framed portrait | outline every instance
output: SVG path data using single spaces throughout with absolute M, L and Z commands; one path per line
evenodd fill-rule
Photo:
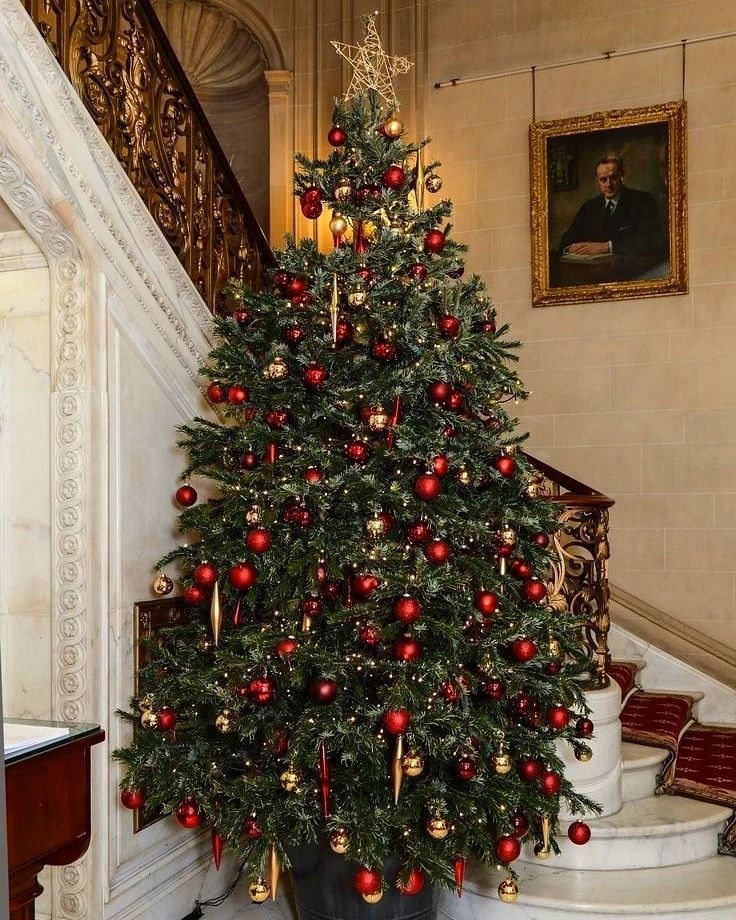
M 633 109 L 608 111 L 560 120 L 537 122 L 530 126 L 532 274 L 532 305 L 539 306 L 683 293 L 687 292 L 686 102 L 680 101 Z

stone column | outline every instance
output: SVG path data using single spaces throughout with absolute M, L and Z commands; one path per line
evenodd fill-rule
M 270 201 L 269 238 L 273 248 L 281 248 L 285 233 L 294 233 L 295 225 L 292 181 L 294 162 L 293 106 L 292 99 L 293 72 L 287 70 L 266 70 L 264 74 L 268 89 L 269 123 L 269 179 Z

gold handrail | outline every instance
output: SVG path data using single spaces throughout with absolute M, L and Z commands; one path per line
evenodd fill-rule
M 556 558 L 552 566 L 548 597 L 553 609 L 565 610 L 580 618 L 592 658 L 592 676 L 588 686 L 592 688 L 602 688 L 609 685 L 608 667 L 610 663 L 608 636 L 610 628 L 610 591 L 608 579 L 608 561 L 610 557 L 609 533 L 609 510 L 614 500 L 530 455 L 524 455 L 537 472 L 527 490 L 530 496 L 542 495 L 561 506 L 558 516 L 560 528 L 553 538 L 552 547 Z
M 172 248 L 212 312 L 221 307 L 219 292 L 229 278 L 238 277 L 251 287 L 261 287 L 263 268 L 273 262 L 272 252 L 180 64 L 148 0 L 22 0 L 25 7 Z

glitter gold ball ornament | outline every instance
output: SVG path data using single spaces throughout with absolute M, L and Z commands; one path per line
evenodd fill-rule
M 138 701 L 138 707 L 141 712 L 152 709 L 154 705 L 153 697 L 149 694 L 147 694 Z
M 370 410 L 370 414 L 368 416 L 368 426 L 373 431 L 381 431 L 385 430 L 389 422 L 389 414 L 381 407 L 377 407 Z
M 383 128 L 384 133 L 390 138 L 394 139 L 399 137 L 402 133 L 404 129 L 404 125 L 396 116 L 392 116 L 385 121 Z
M 224 734 L 231 733 L 235 730 L 235 721 L 232 712 L 228 710 L 224 710 L 216 717 L 215 724 L 217 730 Z
M 151 729 L 156 729 L 158 726 L 158 714 L 152 710 L 144 710 L 141 716 L 141 724 L 144 728 Z
M 517 885 L 513 878 L 506 878 L 498 885 L 498 893 L 500 900 L 507 903 L 517 902 L 519 890 Z
M 302 775 L 297 769 L 290 765 L 280 774 L 280 782 L 283 789 L 287 792 L 294 792 L 298 787 L 302 780 Z
M 349 304 L 355 308 L 364 306 L 367 300 L 367 294 L 365 290 L 359 289 L 350 292 L 347 299 Z
M 426 829 L 429 835 L 434 839 L 440 840 L 445 838 L 449 834 L 450 828 L 449 823 L 446 818 L 436 815 L 429 818 L 426 823 Z
M 541 841 L 534 846 L 534 853 L 537 858 L 543 861 L 545 861 L 550 858 L 551 854 L 551 849 L 545 846 Z
M 368 536 L 372 539 L 377 539 L 383 535 L 384 527 L 382 519 L 377 515 L 367 520 L 365 526 Z
M 258 878 L 249 884 L 248 891 L 250 899 L 255 903 L 263 903 L 269 898 L 271 889 L 269 882 L 263 878 Z
M 550 638 L 549 645 L 549 654 L 551 658 L 556 659 L 562 657 L 563 652 L 562 647 L 559 641 L 555 638 Z
M 500 752 L 492 758 L 492 765 L 496 773 L 500 775 L 504 775 L 510 772 L 512 768 L 511 758 L 506 752 Z
M 334 212 L 329 224 L 329 229 L 334 236 L 341 236 L 348 230 L 348 221 L 340 214 Z
M 250 524 L 254 524 L 258 523 L 261 519 L 261 510 L 259 506 L 253 506 L 245 513 L 245 519 L 246 523 Z
M 330 834 L 329 841 L 330 848 L 337 854 L 342 855 L 346 853 L 349 845 L 349 836 L 345 828 L 338 828 Z
M 353 187 L 348 179 L 341 179 L 336 185 L 333 190 L 333 194 L 336 201 L 345 201 L 351 198 L 353 191 Z M 334 220 L 335 215 L 333 215 Z
M 373 904 L 378 903 L 382 899 L 383 895 L 383 891 L 377 891 L 377 892 L 362 894 L 361 896 L 365 902 L 369 904 Z
M 423 756 L 416 751 L 412 750 L 404 754 L 401 761 L 401 767 L 405 776 L 413 778 L 421 775 L 425 768 L 425 762 Z
M 275 357 L 268 365 L 266 369 L 266 376 L 272 380 L 279 380 L 287 378 L 289 374 L 289 369 L 285 360 L 281 357 Z
M 425 179 L 425 187 L 429 192 L 434 193 L 438 192 L 442 187 L 442 179 L 437 173 L 429 173 Z
M 152 587 L 155 594 L 161 596 L 168 595 L 173 590 L 174 584 L 171 578 L 165 574 L 161 573 L 154 579 Z
M 575 750 L 575 756 L 578 761 L 584 763 L 588 762 L 593 758 L 593 753 L 590 747 L 586 746 L 583 746 Z

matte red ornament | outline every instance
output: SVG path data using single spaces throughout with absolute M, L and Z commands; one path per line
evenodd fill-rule
M 397 356 L 397 351 L 396 347 L 393 343 L 385 341 L 377 341 L 372 347 L 372 355 L 378 360 L 389 362 L 395 360 Z
M 297 651 L 299 647 L 299 642 L 295 639 L 291 637 L 286 637 L 278 641 L 275 648 L 276 654 L 283 659 L 287 659 Z
M 239 463 L 242 470 L 251 471 L 257 467 L 259 462 L 258 456 L 253 451 L 249 451 L 241 455 Z
M 289 409 L 270 409 L 265 414 L 264 419 L 268 427 L 274 430 L 282 430 L 288 426 L 291 417 Z
M 311 484 L 316 484 L 322 481 L 323 477 L 322 471 L 316 467 L 310 467 L 304 472 L 303 477 L 305 481 Z
M 144 791 L 140 789 L 122 788 L 120 795 L 120 800 L 122 805 L 126 808 L 132 810 L 140 809 L 145 803 L 146 799 L 146 795 Z
M 268 677 L 259 677 L 250 681 L 248 688 L 248 695 L 251 701 L 257 705 L 266 705 L 274 700 L 276 693 L 276 687 L 274 681 Z
M 580 845 L 585 845 L 590 840 L 591 834 L 591 829 L 585 822 L 577 820 L 570 824 L 567 831 L 568 837 L 573 844 Z
M 483 693 L 489 698 L 493 700 L 499 700 L 503 697 L 505 690 L 505 685 L 499 678 L 491 678 L 482 683 L 482 687 Z
M 530 579 L 523 584 L 522 591 L 523 596 L 526 600 L 532 603 L 540 603 L 547 597 L 547 589 L 545 584 L 541 581 L 537 579 Z
M 449 383 L 442 381 L 434 381 L 427 386 L 427 394 L 431 402 L 438 404 L 444 404 L 452 391 L 452 387 Z
M 370 448 L 365 442 L 356 440 L 345 445 L 344 452 L 347 458 L 354 463 L 365 463 L 368 459 L 370 455 Z
M 406 538 L 409 543 L 413 545 L 421 545 L 427 542 L 431 536 L 431 529 L 428 523 L 424 521 L 417 521 L 408 525 L 406 532 Z
M 407 270 L 408 277 L 417 282 L 423 281 L 427 275 L 427 266 L 422 263 L 413 263 Z
M 211 835 L 211 843 L 214 863 L 217 871 L 219 871 L 223 849 L 223 838 L 219 831 L 215 828 L 212 828 Z
M 454 438 L 457 434 L 457 430 L 455 426 L 448 424 L 443 427 L 442 432 L 443 436 L 448 439 Z
M 528 833 L 530 829 L 529 821 L 523 813 L 519 812 L 514 812 L 510 817 L 511 824 L 513 829 L 513 833 L 515 837 L 520 840 L 524 838 Z
M 251 396 L 247 387 L 237 384 L 231 386 L 228 392 L 228 402 L 232 405 L 241 405 L 248 401 Z
M 502 426 L 501 420 L 497 417 L 492 415 L 486 418 L 483 423 L 486 429 L 492 431 L 498 431 Z
M 530 564 L 525 559 L 517 558 L 511 561 L 510 568 L 511 574 L 515 577 L 521 580 L 525 580 L 530 578 L 533 570 Z
M 374 623 L 368 623 L 361 628 L 359 632 L 359 640 L 365 645 L 370 648 L 374 648 L 381 644 L 381 634 L 379 629 Z
M 533 659 L 537 653 L 538 649 L 536 644 L 533 639 L 527 637 L 518 638 L 512 642 L 511 649 L 512 654 L 515 659 L 520 662 L 527 662 Z
M 286 291 L 290 297 L 294 297 L 306 292 L 308 285 L 308 280 L 302 276 L 292 276 L 286 286 Z
M 248 549 L 255 553 L 264 553 L 271 547 L 273 540 L 271 533 L 265 528 L 258 527 L 250 530 L 247 535 L 246 540 L 246 545 Z
M 527 757 L 523 757 L 518 760 L 517 769 L 520 776 L 525 782 L 532 782 L 540 777 L 542 772 L 542 765 L 538 759 Z
M 352 593 L 360 600 L 367 600 L 381 584 L 381 580 L 376 576 L 372 574 L 359 574 L 352 577 L 349 582 Z
M 178 504 L 183 507 L 190 507 L 196 503 L 198 496 L 196 490 L 189 485 L 183 485 L 176 490 L 175 497 Z
M 544 673 L 545 673 L 551 676 L 554 676 L 560 673 L 562 669 L 562 664 L 558 661 L 552 661 L 546 663 L 543 667 Z
M 422 655 L 422 644 L 412 637 L 400 636 L 394 641 L 394 655 L 399 661 L 408 662 L 418 661 Z
M 201 822 L 201 817 L 199 813 L 197 801 L 194 798 L 190 797 L 183 801 L 177 808 L 175 812 L 175 818 L 178 824 L 183 827 L 188 829 L 192 829 L 200 826 Z
M 443 455 L 434 456 L 430 462 L 431 468 L 434 474 L 440 477 L 444 477 L 449 470 L 450 466 L 448 458 Z
M 465 858 L 460 855 L 456 855 L 453 859 L 453 870 L 455 885 L 455 890 L 458 897 L 461 897 L 464 883 L 465 870 L 466 862 Z
M 580 737 L 589 737 L 593 734 L 594 728 L 594 724 L 592 720 L 586 717 L 578 719 L 575 726 L 577 735 Z
M 404 625 L 409 625 L 415 622 L 421 617 L 422 607 L 418 600 L 408 595 L 404 595 L 394 601 L 392 611 L 396 619 Z
M 162 732 L 166 732 L 174 729 L 178 720 L 177 712 L 172 708 L 168 706 L 164 706 L 156 713 L 157 717 L 157 729 Z
M 257 569 L 249 562 L 243 562 L 232 566 L 229 573 L 229 580 L 231 585 L 238 590 L 246 591 L 253 587 L 257 580 Z
M 396 886 L 402 895 L 410 896 L 418 894 L 424 888 L 425 882 L 425 876 L 423 872 L 420 868 L 412 868 L 405 882 L 402 881 L 401 874 L 397 875 Z
M 438 254 L 442 252 L 445 246 L 446 239 L 444 233 L 437 229 L 432 229 L 425 234 L 424 241 L 424 251 L 430 254 Z
M 545 548 L 549 545 L 550 541 L 548 534 L 541 532 L 539 532 L 534 535 L 533 540 L 534 544 L 540 547 Z
M 338 599 L 340 595 L 341 587 L 338 581 L 330 580 L 325 582 L 321 587 L 322 594 L 329 600 L 334 601 Z
M 329 377 L 329 373 L 323 365 L 313 362 L 306 366 L 302 373 L 302 379 L 305 385 L 311 389 L 319 389 L 323 388 Z
M 214 381 L 209 384 L 206 391 L 206 394 L 209 401 L 214 404 L 219 404 L 224 402 L 226 398 L 226 391 L 222 384 L 218 381 Z
M 338 684 L 333 678 L 320 678 L 316 677 L 311 680 L 309 686 L 309 695 L 313 702 L 320 705 L 327 705 L 331 703 L 336 699 L 338 692 Z
M 254 840 L 260 838 L 263 832 L 260 826 L 255 818 L 249 817 L 244 820 L 243 825 L 243 834 L 249 839 Z
M 190 605 L 198 605 L 203 603 L 206 598 L 205 592 L 200 586 L 195 585 L 185 587 L 183 593 L 183 597 L 186 603 Z
M 486 320 L 481 323 L 481 332 L 488 335 L 496 333 L 496 324 L 494 320 Z
M 507 455 L 502 455 L 494 458 L 493 463 L 494 468 L 504 477 L 509 477 L 513 476 L 517 468 L 516 460 L 512 457 Z
M 382 877 L 380 872 L 364 867 L 360 867 L 355 872 L 353 878 L 354 887 L 359 894 L 364 895 L 371 895 L 379 893 L 382 888 Z
M 264 456 L 264 462 L 268 464 L 275 464 L 279 458 L 279 447 L 277 442 L 272 441 L 267 444 Z
M 347 136 L 344 130 L 338 126 L 333 126 L 328 133 L 328 141 L 331 146 L 336 147 L 344 146 Z
M 300 611 L 302 615 L 311 618 L 315 618 L 319 616 L 323 613 L 323 604 L 320 598 L 316 596 L 310 596 L 302 600 L 300 604 Z
M 519 839 L 514 835 L 505 835 L 496 842 L 495 849 L 496 855 L 500 862 L 506 863 L 510 863 L 517 859 L 521 852 L 521 845 Z
M 391 189 L 397 190 L 402 188 L 406 180 L 406 174 L 404 170 L 401 166 L 394 164 L 387 168 L 382 175 L 382 181 L 385 186 Z
M 452 553 L 451 545 L 446 541 L 439 538 L 435 538 L 428 543 L 425 548 L 425 555 L 428 561 L 433 565 L 441 565 L 447 563 Z
M 283 337 L 285 342 L 292 347 L 299 345 L 305 339 L 307 334 L 305 329 L 301 325 L 294 324 L 287 327 L 284 331 Z
M 218 578 L 218 571 L 214 564 L 207 562 L 203 562 L 196 566 L 193 573 L 193 578 L 196 584 L 204 588 L 213 587 Z
M 455 773 L 458 779 L 467 781 L 473 779 L 477 774 L 477 765 L 474 759 L 469 757 L 460 757 L 455 764 Z
M 395 736 L 404 733 L 410 725 L 411 717 L 409 710 L 401 707 L 396 709 L 388 710 L 384 713 L 383 720 L 383 724 L 384 728 L 389 735 Z
M 441 337 L 447 339 L 451 339 L 456 338 L 460 330 L 460 322 L 457 317 L 448 314 L 441 317 L 437 320 L 436 325 L 438 331 Z
M 435 473 L 424 473 L 417 478 L 414 484 L 414 493 L 420 498 L 425 501 L 433 501 L 437 499 L 442 492 L 442 486 L 440 478 Z
M 570 719 L 570 712 L 566 707 L 560 704 L 555 704 L 547 709 L 546 717 L 548 725 L 555 730 L 560 731 L 567 727 Z
M 465 401 L 464 394 L 457 390 L 451 390 L 445 401 L 445 406 L 452 411 L 458 412 L 464 407 Z
M 473 604 L 475 608 L 485 616 L 489 616 L 496 612 L 498 608 L 498 597 L 494 592 L 487 590 L 480 590 L 475 592 Z
M 558 773 L 551 770 L 544 770 L 541 774 L 539 780 L 540 784 L 540 788 L 543 794 L 549 796 L 553 796 L 558 794 L 561 788 L 561 779 Z

